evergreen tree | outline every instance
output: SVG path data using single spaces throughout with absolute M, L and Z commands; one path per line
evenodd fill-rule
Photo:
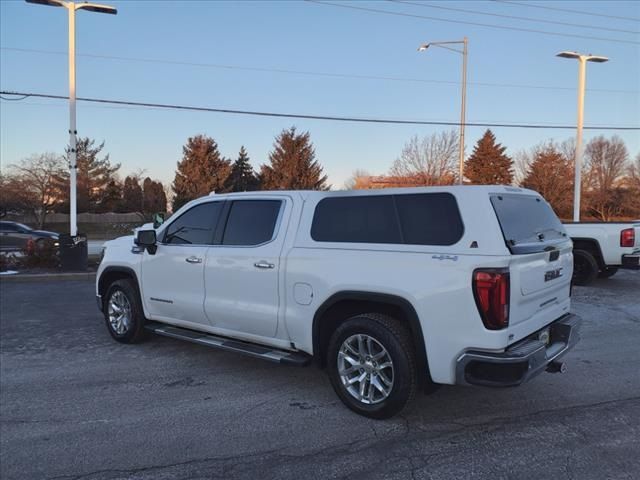
M 99 213 L 110 212 L 114 212 L 118 211 L 122 201 L 122 191 L 123 189 L 122 184 L 115 179 L 111 179 L 105 188 L 103 197 L 97 209 Z
M 260 174 L 261 188 L 267 190 L 301 190 L 305 189 L 316 190 L 328 190 L 327 176 L 323 174 L 323 169 L 315 159 L 315 151 L 308 132 L 297 134 L 295 126 L 282 131 L 275 141 L 273 151 L 269 154 L 270 165 L 262 165 Z
M 505 154 L 506 148 L 497 142 L 494 134 L 488 129 L 474 147 L 472 154 L 465 163 L 464 174 L 467 179 L 473 184 L 501 184 L 508 185 L 512 183 L 513 179 L 513 162 L 511 158 Z
M 84 137 L 77 140 L 76 149 L 77 173 L 77 212 L 95 212 L 99 210 L 107 186 L 120 168 L 120 164 L 111 165 L 108 153 L 101 158 L 99 157 L 104 147 L 104 142 L 96 146 L 95 140 Z M 66 170 L 56 178 L 56 189 L 58 198 L 63 199 L 58 206 L 57 211 L 69 212 L 69 174 Z M 65 157 L 68 163 L 70 151 L 67 147 Z
M 221 156 L 217 144 L 213 138 L 203 135 L 188 138 L 187 144 L 183 146 L 183 159 L 177 163 L 177 168 L 172 187 L 175 194 L 173 201 L 173 208 L 174 212 L 190 200 L 206 195 L 214 191 L 224 191 L 225 183 L 231 171 L 230 161 Z
M 166 212 L 167 202 L 166 196 L 162 182 L 154 181 L 147 177 L 143 183 L 143 211 L 147 213 Z
M 249 157 L 243 145 L 239 152 L 238 158 L 234 162 L 231 167 L 231 173 L 227 179 L 226 186 L 226 191 L 236 192 L 251 191 L 258 190 L 259 184 L 258 178 L 253 168 L 249 162 Z
M 562 218 L 570 218 L 573 204 L 573 171 L 572 161 L 562 154 L 554 143 L 550 142 L 535 148 L 526 169 L 525 177 L 521 183 L 522 187 L 534 190 L 541 194 L 551 205 L 558 216 Z
M 124 212 L 139 212 L 143 211 L 143 192 L 137 178 L 129 176 L 125 178 L 123 189 L 121 209 Z

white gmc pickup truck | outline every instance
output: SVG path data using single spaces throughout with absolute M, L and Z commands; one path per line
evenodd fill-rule
M 640 269 L 640 221 L 635 222 L 587 222 L 565 223 L 564 226 L 574 245 L 574 271 L 573 280 L 575 285 L 589 285 L 596 277 L 607 278 L 612 276 L 620 269 Z
M 467 384 L 491 386 L 516 386 L 544 371 L 563 371 L 561 357 L 577 343 L 580 319 L 569 312 L 573 262 L 571 241 L 547 202 L 534 191 L 502 186 L 465 186 L 342 192 L 282 191 L 212 195 L 189 202 L 160 227 L 137 230 L 136 235 L 107 242 L 97 276 L 96 295 L 112 338 L 123 343 L 139 342 L 147 331 L 287 364 L 305 365 L 313 361 L 326 369 L 336 394 L 353 411 L 374 418 L 387 418 L 399 412 L 418 390 L 428 391 L 436 384 Z

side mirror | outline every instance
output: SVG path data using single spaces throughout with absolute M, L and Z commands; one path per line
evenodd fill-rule
M 156 234 L 155 230 L 138 230 L 134 237 L 134 243 L 139 246 L 147 249 L 151 254 L 155 254 L 157 248 L 156 241 Z
M 165 219 L 165 214 L 161 212 L 158 212 L 153 215 L 153 227 L 157 229 L 159 227 L 164 223 Z

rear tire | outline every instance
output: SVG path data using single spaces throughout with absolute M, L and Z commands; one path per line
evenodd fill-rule
M 146 332 L 144 328 L 145 319 L 137 288 L 134 282 L 129 279 L 122 279 L 114 282 L 110 285 L 105 296 L 103 308 L 107 328 L 112 337 L 117 341 L 123 343 L 137 343 L 143 340 Z
M 376 313 L 369 313 L 355 316 L 347 320 L 338 327 L 330 339 L 327 360 L 328 373 L 332 385 L 337 395 L 348 408 L 361 415 L 376 419 L 390 418 L 400 412 L 414 397 L 418 384 L 418 375 L 415 349 L 409 333 L 401 322 L 392 317 Z
M 600 271 L 598 275 L 598 277 L 604 279 L 609 278 L 616 274 L 618 270 L 618 268 L 614 267 L 606 267 Z
M 574 261 L 573 282 L 575 285 L 584 286 L 593 282 L 598 275 L 599 269 L 597 262 L 593 255 L 589 251 L 577 249 L 573 251 Z

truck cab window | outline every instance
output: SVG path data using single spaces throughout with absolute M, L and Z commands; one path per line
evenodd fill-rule
M 187 244 L 202 245 L 212 244 L 214 232 L 222 209 L 222 202 L 210 202 L 197 205 L 183 213 L 167 227 L 166 233 L 164 239 L 164 243 L 175 245 L 183 245 Z

